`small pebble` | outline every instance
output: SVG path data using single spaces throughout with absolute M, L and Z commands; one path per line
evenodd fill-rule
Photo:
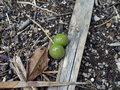
M 86 73 L 81 74 L 85 77 L 90 77 L 86 74 L 88 73 Z
M 118 58 L 118 54 L 115 54 L 114 58 L 117 59 Z
M 108 67 L 108 64 L 105 64 L 105 67 Z
M 104 65 L 107 63 L 103 62 L 103 66 Z
M 101 63 L 98 63 L 98 65 L 101 65 Z
M 108 50 L 105 50 L 105 53 L 108 54 Z
M 94 78 L 91 78 L 91 82 L 94 82 Z
M 112 90 L 112 87 L 111 87 L 109 88 L 108 89 L 108 90 Z
M 99 67 L 95 66 L 95 70 L 96 69 Z
M 116 64 L 118 69 L 120 72 L 120 62 L 119 62 L 117 63 Z
M 101 68 L 103 68 L 103 65 L 100 65 L 102 66 L 98 66 Z
M 63 0 L 62 3 L 62 4 L 66 4 L 67 3 L 66 0 Z
M 116 50 L 114 51 L 120 52 L 120 46 L 113 48 Z
M 85 81 L 88 81 L 87 77 L 86 79 L 85 77 Z
M 114 82 L 119 86 L 120 86 L 120 81 L 116 81 L 118 82 Z
M 98 42 L 95 40 L 91 40 L 91 42 L 93 45 L 97 45 Z
M 105 33 L 101 33 L 104 35 L 105 37 Z
M 88 69 L 88 72 L 91 72 L 92 70 L 93 69 Z
M 92 48 L 92 53 L 97 54 L 97 50 L 93 49 Z
M 111 27 L 116 27 L 113 25 L 111 25 Z
M 103 76 L 107 73 L 103 71 L 102 76 L 103 74 Z
M 116 36 L 117 39 L 120 39 L 120 36 Z
M 120 55 L 120 52 L 117 53 Z
M 100 20 L 100 16 L 99 18 L 96 14 L 94 17 L 94 21 L 99 21 Z
M 49 6 L 49 4 L 44 4 L 40 7 L 45 8 Z
M 111 74 L 113 71 L 114 70 L 110 70 Z
M 105 90 L 105 85 L 102 85 L 101 90 Z
M 89 64 L 90 63 L 86 62 L 85 66 L 89 66 Z
M 106 16 L 101 15 L 101 19 L 102 19 Z
M 101 89 L 101 86 L 97 86 L 97 89 Z
M 108 88 L 109 84 L 109 83 L 105 82 L 105 84 Z

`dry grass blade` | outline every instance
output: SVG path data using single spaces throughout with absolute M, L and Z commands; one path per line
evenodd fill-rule
M 58 71 L 46 71 L 42 73 L 47 74 L 52 74 L 50 73 L 54 74 L 58 73 Z
M 20 67 L 18 66 L 20 66 L 18 62 L 16 61 L 21 58 L 15 57 L 13 59 L 13 63 L 11 65 L 17 75 L 21 81 L 25 81 L 26 79 Z
M 17 3 L 24 4 L 28 4 L 33 6 L 39 9 L 52 13 L 56 15 L 58 14 L 50 10 L 42 8 L 36 5 L 29 2 L 18 1 Z
M 20 58 L 21 57 L 16 56 L 15 59 L 16 57 L 16 63 L 17 63 L 19 68 L 23 74 L 23 75 L 26 79 L 26 71 L 22 62 Z

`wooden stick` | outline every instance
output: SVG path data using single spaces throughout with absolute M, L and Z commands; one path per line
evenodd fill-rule
M 92 12 L 94 1 L 95 0 L 76 0 L 76 2 L 72 16 L 70 25 L 68 34 L 70 42 L 66 49 L 66 56 L 64 58 L 62 67 L 59 70 L 59 72 L 57 77 L 57 81 L 60 82 L 71 82 L 71 81 L 73 82 L 77 80 L 77 78 L 81 62 L 83 52 L 86 40 L 89 27 L 91 18 Z M 52 89 L 54 88 L 47 89 L 50 90 L 75 90 L 75 85 L 71 86 L 64 86 L 56 88 Z
M 27 81 L 29 82 L 21 81 L 15 81 L 11 82 L 0 82 L 0 88 L 23 88 L 27 87 L 25 88 L 32 87 L 43 87 L 56 86 L 60 86 L 69 85 L 73 85 L 78 84 L 76 85 L 81 84 L 88 84 L 85 82 L 51 82 L 37 81 Z
M 32 21 L 28 19 L 21 24 L 23 25 L 20 25 L 18 29 L 19 31 L 23 29 L 28 26 L 31 22 Z M 17 35 L 21 34 L 23 31 L 18 33 L 17 34 Z
M 76 7 L 75 5 L 75 10 L 81 9 L 79 10 L 79 14 L 77 10 L 75 16 L 73 13 L 73 16 L 71 20 L 70 28 L 72 29 L 73 25 L 74 25 L 75 28 L 72 30 L 77 30 L 78 29 L 80 34 L 79 35 L 78 43 L 77 48 L 75 54 L 74 61 L 72 62 L 74 62 L 72 66 L 72 70 L 70 76 L 69 82 L 74 82 L 76 81 L 78 76 L 79 70 L 81 63 L 84 49 L 86 41 L 89 28 L 91 20 L 92 13 L 94 2 L 94 0 L 77 0 L 76 4 L 77 3 Z M 71 86 L 68 86 L 68 90 L 75 90 L 75 85 Z M 81 14 L 82 12 L 82 16 Z
M 12 64 L 14 71 L 15 69 L 15 71 L 17 75 L 21 81 L 26 81 L 26 71 L 22 62 L 19 56 L 15 56 L 13 59 L 13 66 Z M 37 88 L 30 87 L 28 88 L 23 88 L 23 90 L 37 90 Z

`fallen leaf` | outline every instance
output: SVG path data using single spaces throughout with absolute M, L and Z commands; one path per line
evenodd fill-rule
M 49 58 L 48 57 L 48 49 L 44 47 L 39 47 L 41 48 L 37 48 L 28 62 L 28 68 L 27 79 L 28 81 L 33 80 L 38 76 L 44 72 L 48 67 Z

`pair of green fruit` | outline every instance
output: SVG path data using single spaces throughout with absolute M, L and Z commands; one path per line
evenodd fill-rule
M 63 34 L 56 34 L 58 35 L 54 36 L 53 40 L 54 44 L 52 45 L 51 46 L 49 50 L 49 54 L 52 58 L 56 59 L 60 59 L 64 56 L 65 52 L 64 48 L 68 43 L 69 41 L 67 35 Z

